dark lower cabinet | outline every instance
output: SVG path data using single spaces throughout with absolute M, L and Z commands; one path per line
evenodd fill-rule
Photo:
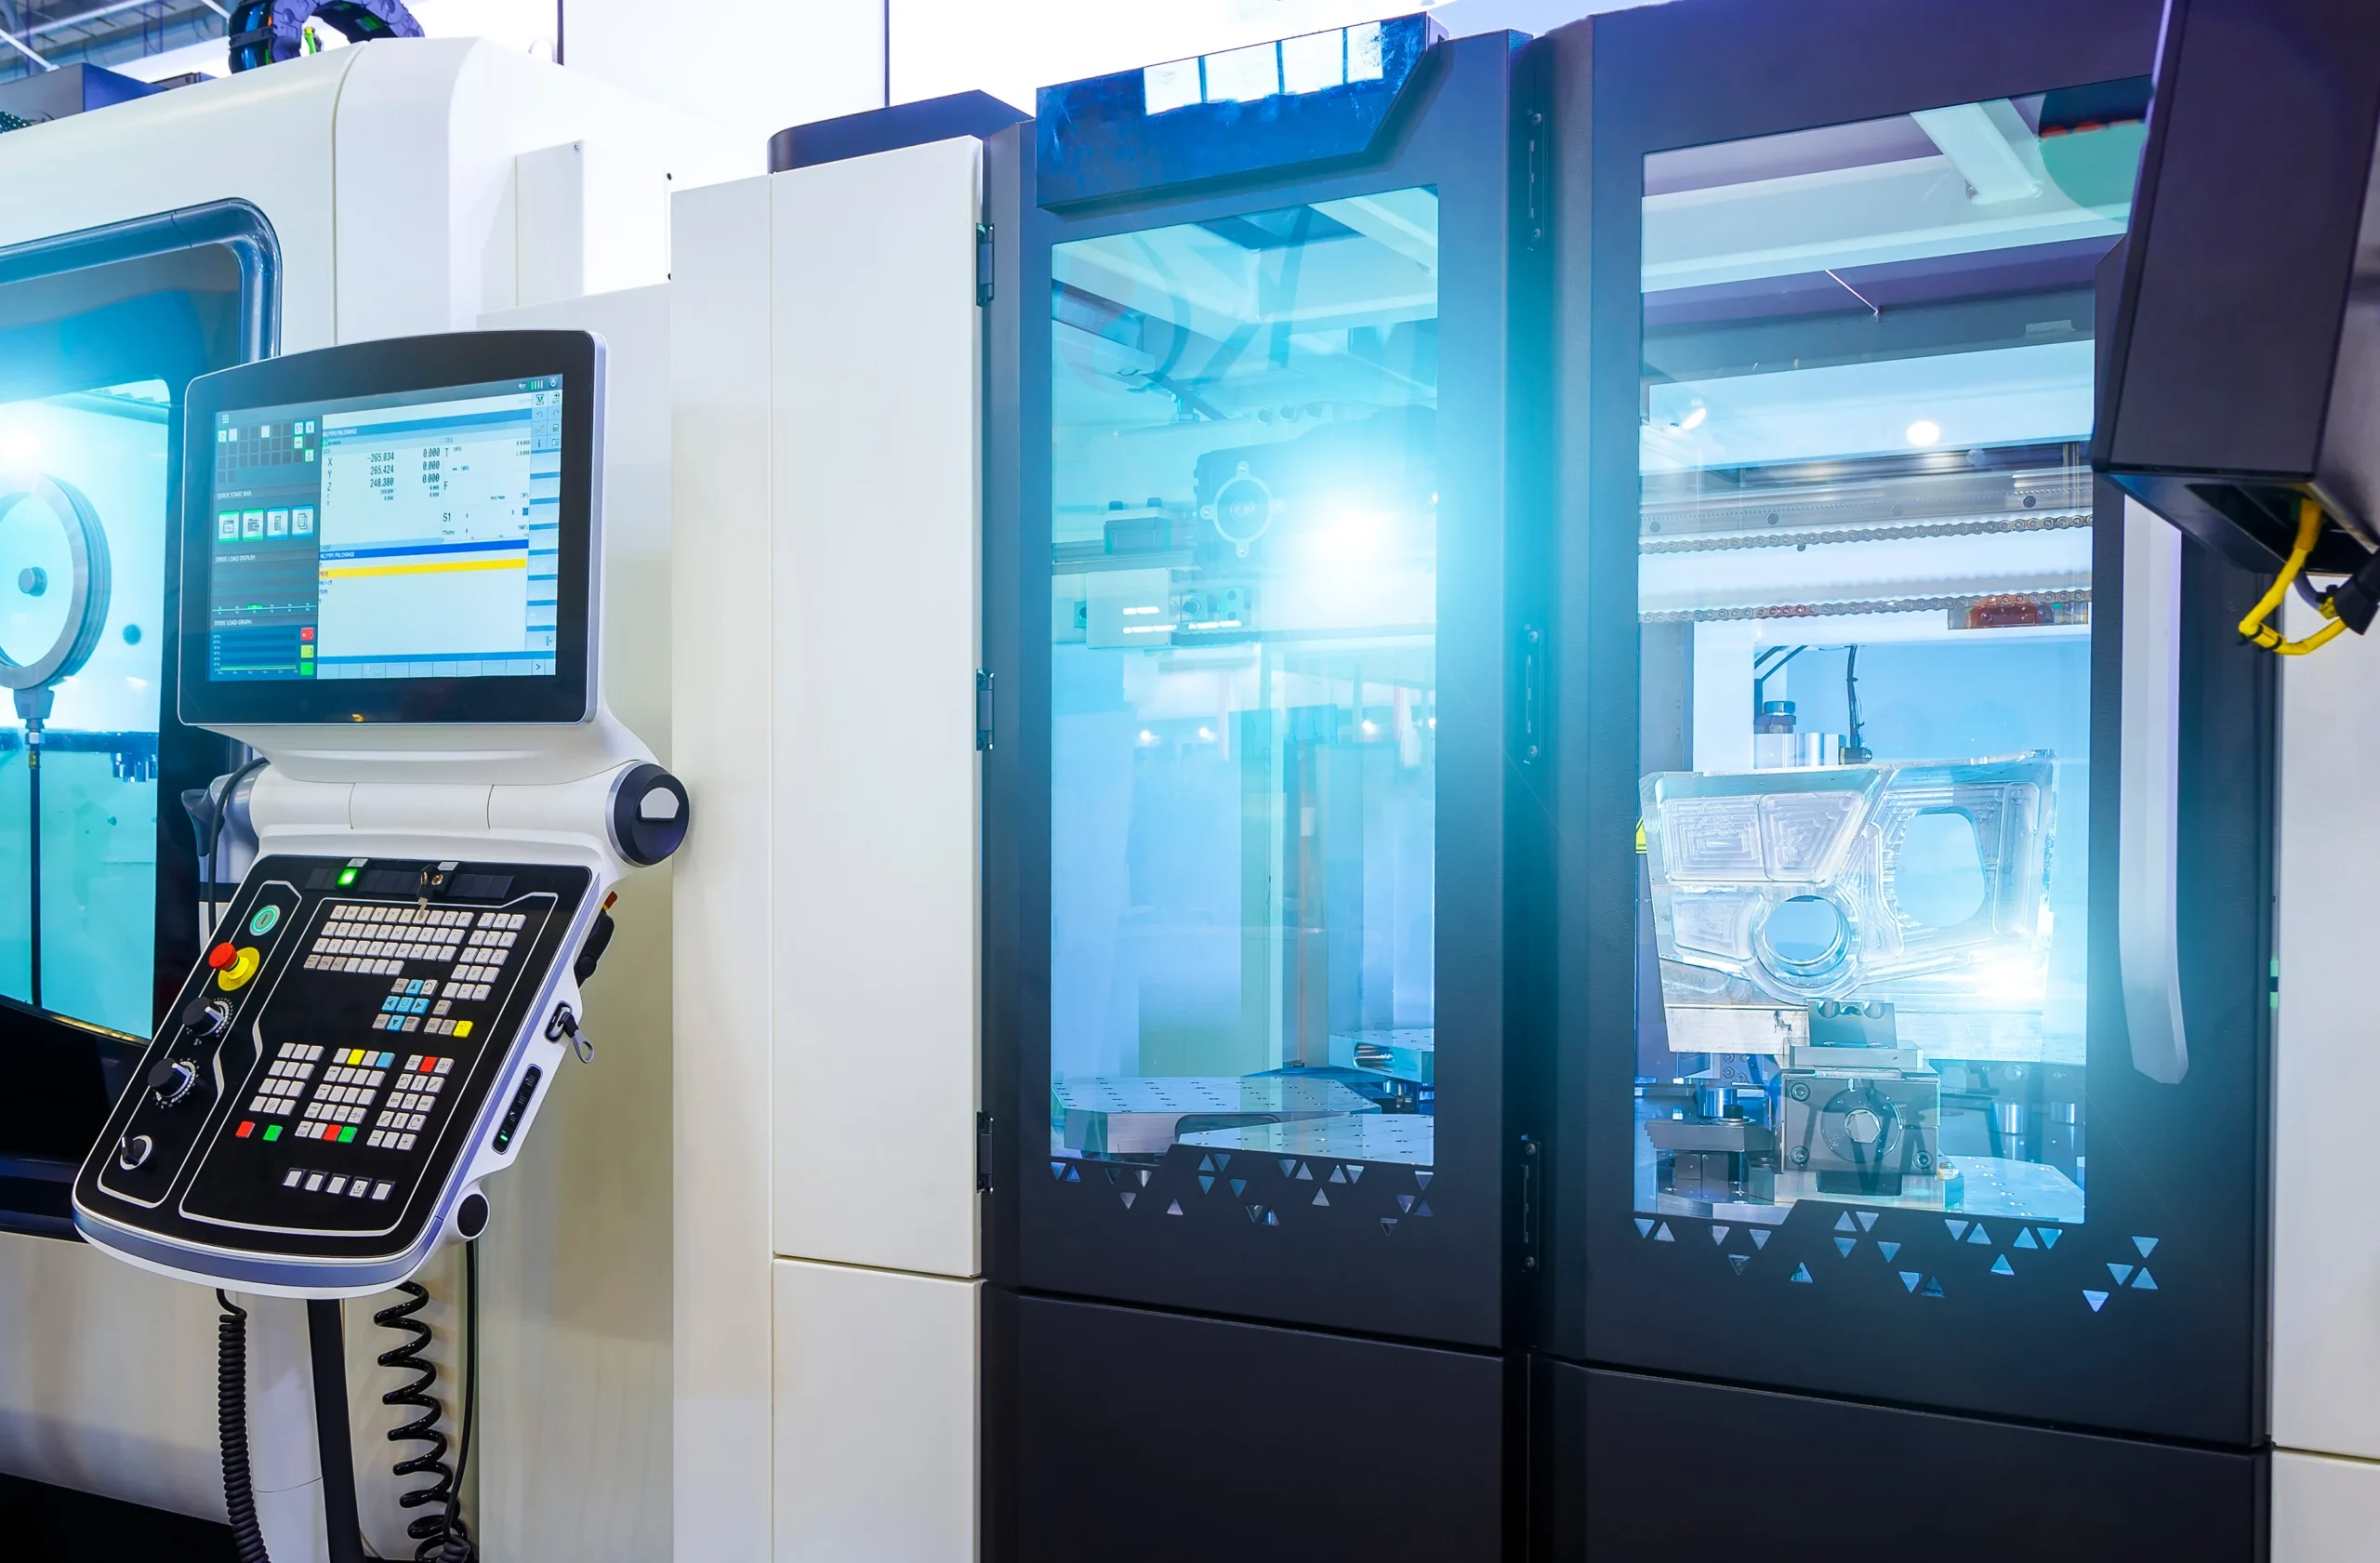
M 1033 1563 L 1464 1563 L 1503 1556 L 1505 1364 L 1488 1356 L 1078 1302 L 995 1295 L 990 1326 L 1013 1350 L 1009 1417 L 995 1415 L 993 1460 L 1012 1460 L 1013 1535 L 986 1554 Z
M 1598 1370 L 1540 1358 L 1531 1379 L 1541 1460 L 1535 1473 L 1537 1559 L 1604 1563 L 1659 1557 L 1924 1558 L 1927 1563 L 2087 1563 L 2114 1558 L 2188 1558 L 2192 1563 L 2260 1563 L 2267 1556 L 2268 1456 L 2129 1439 Z

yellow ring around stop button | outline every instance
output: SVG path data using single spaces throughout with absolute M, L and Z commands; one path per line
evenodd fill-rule
M 254 947 L 238 947 L 232 963 L 217 974 L 217 981 L 219 988 L 225 991 L 234 990 L 245 985 L 256 974 L 261 964 L 261 953 Z

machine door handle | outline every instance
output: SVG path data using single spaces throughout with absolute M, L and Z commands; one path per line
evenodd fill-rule
M 2122 648 L 2118 916 L 2121 985 L 2134 1066 L 2149 1079 L 2172 1085 L 2186 1078 L 2189 1063 L 2178 975 L 2178 745 L 2181 708 L 2180 669 L 2182 539 L 2179 531 L 2129 497 L 2124 500 Z

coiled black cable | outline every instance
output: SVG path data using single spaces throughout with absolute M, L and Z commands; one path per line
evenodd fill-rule
M 227 1513 L 240 1563 L 271 1563 L 258 1521 L 249 1461 L 246 1419 L 245 1313 L 219 1288 L 216 1293 L 223 1311 L 218 1320 L 218 1432 Z
M 458 1511 L 458 1472 L 445 1461 L 449 1441 L 439 1426 L 443 1408 L 430 1392 L 439 1379 L 436 1364 L 425 1355 L 434 1338 L 432 1330 L 416 1317 L 431 1299 L 428 1290 L 410 1280 L 398 1288 L 408 1300 L 376 1312 L 375 1324 L 407 1335 L 406 1343 L 378 1356 L 378 1364 L 415 1374 L 414 1379 L 382 1395 L 384 1404 L 413 1409 L 420 1414 L 386 1434 L 390 1441 L 411 1441 L 428 1446 L 392 1467 L 397 1477 L 430 1477 L 430 1484 L 402 1491 L 398 1503 L 406 1510 L 436 1505 L 408 1521 L 405 1535 L 416 1543 L 416 1563 L 475 1556 L 467 1528 Z

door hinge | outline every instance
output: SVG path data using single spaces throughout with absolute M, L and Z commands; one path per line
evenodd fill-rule
M 977 1160 L 976 1184 L 979 1192 L 990 1192 L 994 1187 L 993 1119 L 989 1115 L 979 1112 L 977 1116 L 976 1137 Z
M 1547 220 L 1546 181 L 1547 172 L 1545 114 L 1541 112 L 1533 112 L 1528 115 L 1529 132 L 1526 142 L 1525 199 L 1526 249 L 1536 250 L 1543 244 Z
M 1539 1210 L 1541 1200 L 1540 1186 L 1540 1146 L 1532 1137 L 1523 1135 L 1521 1146 L 1522 1155 L 1520 1193 L 1521 1202 L 1520 1236 L 1523 1252 L 1521 1264 L 1524 1270 L 1534 1271 L 1539 1267 Z
M 1520 755 L 1522 764 L 1533 764 L 1542 757 L 1545 744 L 1545 684 L 1547 674 L 1543 631 L 1534 626 L 1523 627 Z
M 979 668 L 975 672 L 975 742 L 978 751 L 988 751 L 993 748 L 994 733 L 993 673 Z
M 976 301 L 979 307 L 988 305 L 994 298 L 994 227 L 988 223 L 979 223 L 976 227 L 975 274 Z

